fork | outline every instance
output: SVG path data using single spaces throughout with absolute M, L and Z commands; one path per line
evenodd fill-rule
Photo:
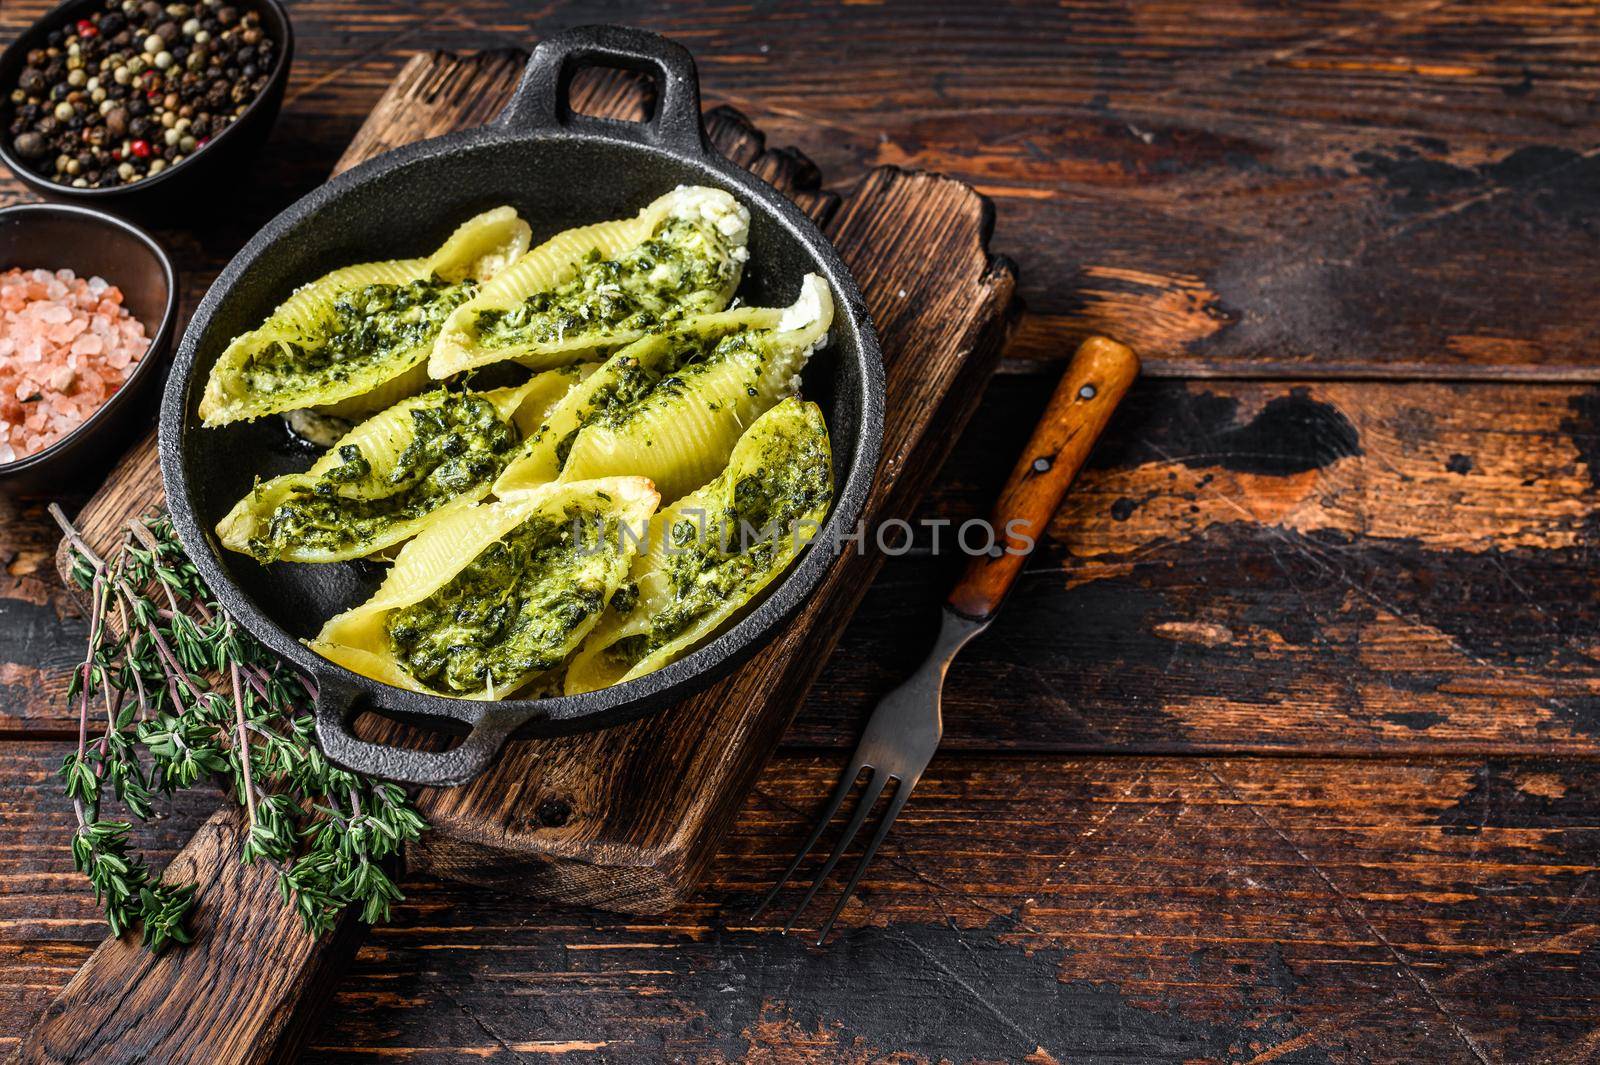
M 767 909 L 822 836 L 863 772 L 871 771 L 843 833 L 782 932 L 790 932 L 845 853 L 892 780 L 898 783 L 879 823 L 815 942 L 821 946 L 935 753 L 942 735 L 941 690 L 949 664 L 964 645 L 989 626 L 1031 551 L 1110 418 L 1139 372 L 1138 358 L 1128 347 L 1098 335 L 1081 343 L 1000 495 L 990 526 L 994 541 L 988 553 L 974 556 L 943 607 L 940 632 L 926 660 L 911 677 L 887 695 L 874 710 L 849 765 L 840 776 L 826 808 L 790 865 L 752 913 L 751 921 Z

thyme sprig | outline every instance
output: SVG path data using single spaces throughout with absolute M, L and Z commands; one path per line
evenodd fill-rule
M 293 907 L 309 935 L 331 929 L 347 906 L 357 905 L 368 923 L 387 919 L 392 903 L 403 898 L 384 867 L 405 843 L 416 840 L 426 825 L 401 788 L 340 769 L 326 760 L 316 743 L 311 708 L 316 686 L 250 637 L 214 599 L 183 551 L 166 515 L 134 519 L 116 550 L 101 558 L 59 508 L 49 508 L 70 543 L 72 583 L 85 592 L 90 610 L 90 633 L 84 662 L 74 670 L 66 698 L 78 713 L 78 744 L 60 770 L 78 822 L 71 845 L 75 866 L 86 875 L 115 935 L 136 927 L 153 953 L 191 939 L 185 922 L 194 904 L 194 886 L 164 883 L 130 847 L 131 822 L 102 816 L 108 795 L 139 821 L 152 818 L 156 799 L 215 778 L 245 808 L 249 820 L 240 860 L 273 866 L 283 902 Z

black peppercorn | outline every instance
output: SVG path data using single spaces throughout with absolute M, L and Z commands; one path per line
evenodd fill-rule
M 43 136 L 35 132 L 29 132 L 19 135 L 14 142 L 14 146 L 18 154 L 25 159 L 35 159 L 43 157 L 48 151 L 48 144 Z
M 154 169 L 172 165 L 223 131 L 266 89 L 277 45 L 263 32 L 261 14 L 240 0 L 209 0 L 202 4 L 148 0 L 104 0 L 81 21 L 49 33 L 45 47 L 28 51 L 11 87 L 0 85 L 0 109 L 9 97 L 10 111 L 0 110 L 0 135 L 54 179 L 81 187 L 105 187 L 142 181 Z M 152 36 L 160 42 L 164 66 L 158 66 L 144 44 Z M 135 75 L 128 67 L 136 60 L 146 67 Z M 193 40 L 203 30 L 205 44 Z

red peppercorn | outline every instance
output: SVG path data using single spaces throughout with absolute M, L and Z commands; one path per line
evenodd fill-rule
M 86 39 L 98 36 L 98 28 L 90 21 L 86 19 L 81 19 L 76 24 L 76 29 L 79 36 Z
M 149 143 L 141 138 L 131 143 L 131 150 L 133 155 L 138 158 L 147 158 L 151 153 L 151 147 Z

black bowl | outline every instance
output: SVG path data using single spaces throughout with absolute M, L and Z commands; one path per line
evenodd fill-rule
M 260 12 L 264 32 L 275 42 L 275 64 L 266 87 L 237 119 L 213 137 L 208 144 L 179 163 L 131 185 L 79 189 L 52 180 L 33 168 L 13 151 L 11 136 L 4 134 L 13 110 L 8 95 L 17 85 L 28 51 L 43 46 L 48 33 L 104 8 L 104 0 L 65 0 L 28 28 L 0 54 L 0 159 L 28 186 L 48 198 L 132 212 L 142 217 L 156 218 L 202 200 L 213 200 L 221 190 L 228 169 L 242 162 L 265 141 L 281 107 L 292 59 L 293 35 L 288 16 L 278 0 L 234 0 L 237 4 Z
M 30 204 L 0 209 L 0 271 L 14 268 L 70 269 L 82 278 L 98 275 L 122 289 L 125 306 L 144 326 L 151 345 L 124 384 L 78 428 L 44 450 L 0 466 L 0 491 L 16 495 L 58 493 L 104 471 L 134 432 L 150 424 L 158 407 L 154 395 L 164 374 L 177 317 L 178 295 L 175 271 L 165 251 L 148 233 L 126 222 L 100 212 L 70 205 Z
M 615 27 L 588 27 L 545 40 L 536 50 L 512 102 L 492 124 L 397 149 L 335 178 L 281 213 L 234 258 L 208 292 L 185 333 L 163 403 L 160 453 L 169 506 L 183 545 L 221 603 L 258 638 L 318 680 L 317 732 L 330 759 L 353 769 L 414 783 L 457 784 L 480 772 L 514 729 L 545 734 L 602 727 L 670 705 L 728 672 L 772 638 L 783 621 L 814 591 L 834 559 L 832 548 L 860 518 L 881 451 L 884 381 L 881 354 L 860 293 L 837 253 L 810 221 L 780 193 L 712 150 L 702 128 L 694 63 L 683 48 L 652 34 Z M 714 639 L 663 669 L 633 681 L 582 695 L 537 700 L 467 701 L 405 691 L 354 674 L 319 657 L 302 644 L 328 617 L 370 596 L 382 574 L 369 565 L 263 565 L 219 547 L 214 525 L 250 487 L 253 478 L 305 467 L 306 457 L 285 454 L 284 429 L 268 420 L 214 429 L 200 427 L 196 408 L 210 369 L 230 338 L 255 326 L 295 287 L 337 266 L 387 257 L 424 254 L 468 216 L 505 202 L 518 208 L 541 239 L 571 226 L 625 216 L 681 183 L 727 189 L 751 210 L 750 260 L 739 295 L 750 305 L 785 305 L 796 297 L 803 274 L 818 272 L 834 291 L 836 310 L 829 346 L 813 358 L 803 377 L 804 390 L 825 412 L 833 444 L 837 499 L 816 540 L 748 613 Z M 609 122 L 572 112 L 566 101 L 572 73 L 585 62 L 652 73 L 661 86 L 656 113 L 648 123 Z M 361 740 L 349 730 L 349 717 L 363 704 L 408 717 L 472 726 L 467 740 L 446 754 L 398 749 Z

